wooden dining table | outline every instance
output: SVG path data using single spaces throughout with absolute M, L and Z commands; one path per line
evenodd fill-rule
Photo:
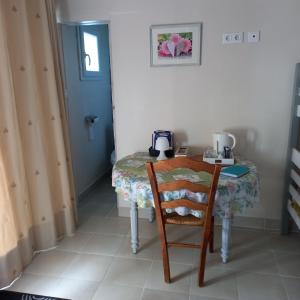
M 219 179 L 214 208 L 214 217 L 222 219 L 222 236 L 221 257 L 224 264 L 228 261 L 230 254 L 230 242 L 232 222 L 235 214 L 240 213 L 244 213 L 247 208 L 252 207 L 259 202 L 259 177 L 255 164 L 247 160 L 237 159 L 236 163 L 247 166 L 250 171 L 244 176 L 237 178 L 221 175 Z M 133 253 L 137 253 L 139 246 L 138 223 L 138 208 L 149 208 L 149 220 L 153 221 L 155 215 L 153 206 L 154 206 L 152 193 L 145 166 L 146 162 L 156 160 L 156 158 L 150 157 L 148 153 L 142 152 L 138 152 L 125 157 L 117 161 L 113 168 L 112 175 L 112 184 L 116 192 L 120 194 L 124 200 L 130 202 L 131 236 L 131 247 Z M 171 179 L 182 178 L 197 182 L 210 180 L 210 178 L 202 174 L 191 174 L 186 170 L 182 169 L 173 174 L 160 174 L 160 181 L 165 182 Z M 165 201 L 183 197 L 185 196 L 186 191 L 180 191 L 168 192 L 164 197 Z M 195 193 L 195 201 L 205 201 L 202 193 Z M 201 217 L 201 211 L 189 211 L 189 213 L 197 217 Z M 190 158 L 197 160 L 202 160 L 202 155 L 197 155 Z

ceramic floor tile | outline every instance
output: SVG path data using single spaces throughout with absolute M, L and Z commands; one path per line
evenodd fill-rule
M 114 218 L 115 218 L 119 217 L 117 205 L 116 207 L 115 205 L 107 215 L 107 217 Z
M 148 259 L 153 260 L 151 259 L 156 258 L 158 259 L 160 256 L 160 246 L 157 240 L 145 239 L 140 239 L 140 246 L 138 252 L 135 254 L 132 253 L 130 237 L 126 237 L 123 241 L 116 255 L 116 256 L 121 257 L 125 257 L 141 259 Z
M 234 249 L 247 249 L 248 252 L 261 251 L 265 251 L 272 250 L 271 244 L 273 237 L 273 235 L 267 232 L 256 230 L 241 229 L 233 228 L 231 236 L 231 248 Z M 221 242 L 221 238 L 220 236 L 220 240 Z
M 87 254 L 80 254 L 65 271 L 62 275 L 64 278 L 84 280 L 97 281 L 101 281 L 104 277 L 113 259 L 112 257 L 108 256 L 97 255 Z
M 190 295 L 190 296 L 189 300 L 225 300 L 221 298 L 215 298 L 202 296 Z
M 111 283 L 128 285 L 132 286 L 143 287 L 147 276 L 150 270 L 151 265 L 151 261 L 138 259 L 120 258 L 115 258 L 111 265 L 105 278 L 106 281 L 110 281 Z
M 93 298 L 93 300 L 121 300 L 119 299 L 126 300 L 141 300 L 142 288 L 129 286 L 124 286 L 115 284 L 105 281 L 100 284 Z
M 104 176 L 103 177 L 99 183 L 95 186 L 95 188 L 90 191 L 80 202 L 80 204 L 83 204 L 89 201 L 96 201 L 102 203 L 106 201 L 105 197 L 101 197 L 101 196 L 106 195 L 110 195 L 110 201 L 116 201 L 117 197 L 113 187 L 112 186 L 111 176 L 108 174 Z
M 252 272 L 266 274 L 278 274 L 278 270 L 273 252 L 274 251 L 267 251 L 259 252 L 261 251 L 251 252 L 247 251 L 247 249 L 239 249 L 238 251 L 233 249 L 231 253 L 230 259 L 228 263 L 222 264 L 224 268 L 228 268 L 233 269 L 239 271 L 248 272 Z
M 115 206 L 117 203 L 117 199 L 115 193 L 112 191 L 101 191 L 90 197 L 87 203 L 89 206 L 89 203 L 91 203 L 96 206 Z M 87 205 L 82 205 L 85 206 Z
M 111 188 L 105 191 L 102 191 L 101 196 L 101 200 L 103 203 L 112 204 L 116 205 L 117 203 L 117 195 L 114 190 L 110 187 Z
M 278 251 L 287 252 L 291 252 L 300 254 L 300 235 L 296 233 L 291 233 L 288 235 L 281 235 L 278 233 L 272 235 L 272 240 L 271 238 L 270 246 L 273 250 Z
M 149 289 L 145 289 L 143 293 L 142 300 L 152 300 L 156 299 L 163 300 L 189 300 L 189 295 L 187 294 L 178 293 L 166 291 L 153 290 Z
M 104 221 L 104 217 L 102 216 L 90 216 L 90 217 L 84 220 L 84 222 L 80 222 L 79 224 L 78 231 L 83 232 L 98 233 L 99 229 L 102 225 Z
M 282 278 L 282 281 L 284 285 L 286 293 L 287 293 L 288 297 L 289 300 L 299 300 L 300 298 L 300 278 Z
M 208 268 L 215 267 L 219 268 L 230 269 L 228 266 L 228 262 L 227 264 L 223 264 L 219 249 L 214 251 L 213 253 L 210 253 L 208 249 L 207 250 L 206 263 L 206 267 Z M 194 265 L 198 267 L 200 262 L 200 250 L 196 250 L 195 254 L 195 258 Z
M 49 251 L 40 253 L 35 257 L 30 265 L 26 268 L 24 272 L 27 273 L 46 275 L 58 276 L 62 274 L 66 269 L 76 258 L 78 254 L 70 252 L 58 250 L 51 250 Z
M 95 232 L 100 233 L 111 234 L 126 235 L 129 233 L 130 229 L 130 220 L 129 218 L 125 219 L 117 218 L 106 218 L 102 219 L 100 224 L 98 223 L 99 226 L 95 228 Z M 91 216 L 91 218 L 89 221 L 93 218 Z
M 90 239 L 92 235 L 91 233 L 77 231 L 73 237 L 65 237 L 58 245 L 57 249 L 59 249 L 69 251 L 80 252 Z
M 214 246 L 216 250 L 221 248 L 222 234 L 222 227 L 219 225 L 215 225 L 214 228 Z
M 91 216 L 105 216 L 113 209 L 114 205 L 113 203 L 100 203 L 92 202 L 84 206 L 79 209 L 81 213 L 85 214 L 89 214 Z
M 206 266 L 204 281 L 205 286 L 200 288 L 198 285 L 198 270 L 193 273 L 191 286 L 190 293 L 192 295 L 207 297 L 226 299 L 230 300 L 234 299 L 238 299 L 235 271 L 231 270 L 214 267 L 208 268 Z
M 154 222 L 150 223 L 148 220 L 144 219 L 139 219 L 138 226 L 139 232 L 139 236 L 140 238 L 149 239 L 157 238 L 158 240 L 158 231 L 157 227 L 156 222 Z M 130 232 L 127 234 L 130 235 Z
M 282 275 L 300 277 L 300 254 L 288 252 L 282 252 L 274 251 L 275 256 L 277 263 L 280 275 Z
M 71 279 L 61 278 L 55 288 L 54 293 L 56 297 L 64 298 L 68 299 L 77 300 L 91 300 L 97 289 L 99 284 L 99 282 Z
M 192 226 L 168 225 L 167 228 L 167 235 L 169 240 L 175 240 L 179 242 L 181 242 L 200 243 L 202 240 L 202 235 L 203 233 L 202 228 Z M 216 249 L 220 248 L 221 242 L 221 227 L 217 225 L 215 225 L 214 230 L 215 230 L 214 235 L 215 239 L 214 240 L 214 245 Z
M 21 278 L 12 286 L 12 290 L 80 300 L 120 299 L 125 300 L 171 299 L 194 300 L 257 300 L 287 300 L 286 292 L 291 300 L 299 300 L 300 272 L 300 242 L 299 235 L 280 236 L 279 234 L 252 230 L 232 228 L 231 259 L 228 264 L 223 264 L 220 259 L 221 227 L 215 225 L 215 253 L 207 255 L 205 287 L 199 288 L 197 282 L 199 251 L 194 249 L 170 248 L 171 274 L 174 282 L 170 284 L 164 283 L 160 246 L 156 222 L 151 223 L 147 220 L 139 220 L 139 234 L 141 246 L 137 254 L 132 254 L 130 244 L 130 218 L 118 217 L 116 195 L 111 185 L 111 178 L 107 177 L 99 186 L 82 200 L 79 208 L 80 226 L 74 237 L 66 238 L 59 243 L 58 249 L 42 253 L 36 256 Z M 183 241 L 197 243 L 201 241 L 201 231 L 197 228 L 171 225 L 166 227 L 168 240 Z M 282 277 L 276 275 L 277 271 Z
M 111 189 L 105 189 L 102 187 L 98 188 L 97 190 L 97 188 L 92 191 L 91 192 L 88 196 L 88 201 L 97 203 L 98 204 L 113 204 L 116 202 L 117 198 L 114 191 L 112 187 L 109 188 Z
M 79 208 L 78 211 L 78 228 L 79 228 L 88 221 L 90 217 L 91 217 L 89 213 L 82 212 Z
M 124 238 L 123 236 L 98 234 L 94 234 L 92 237 L 83 248 L 82 251 L 84 253 L 100 254 L 111 255 L 115 255 L 119 249 L 121 245 Z
M 10 290 L 20 292 L 30 293 L 43 295 L 48 296 L 55 296 L 54 291 L 59 281 L 59 277 L 47 276 L 23 273 L 21 277 L 15 282 L 13 286 L 8 289 Z
M 202 229 L 198 227 L 188 226 L 171 225 L 167 225 L 166 227 L 167 237 L 169 241 L 185 242 L 192 243 L 200 243 L 202 236 Z
M 159 290 L 163 290 L 176 292 L 183 293 L 188 293 L 191 281 L 192 266 L 183 264 L 174 263 L 170 263 L 171 279 L 172 283 L 169 284 L 164 281 L 163 269 L 163 265 L 161 261 L 153 261 L 152 267 L 147 279 L 145 287 L 150 289 Z
M 239 300 L 264 300 L 262 299 L 271 300 L 286 300 L 288 299 L 286 294 L 280 277 L 275 275 L 267 275 L 247 273 L 237 275 L 237 284 L 238 288 Z
M 169 258 L 170 262 L 186 264 L 194 265 L 195 261 L 195 257 L 197 253 L 200 253 L 200 250 L 189 248 L 182 248 L 170 247 L 168 250 L 169 254 Z M 156 260 L 161 260 L 162 262 L 162 257 L 160 247 L 156 253 L 158 254 L 153 258 Z

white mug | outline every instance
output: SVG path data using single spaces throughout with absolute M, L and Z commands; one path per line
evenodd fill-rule
M 213 134 L 213 147 L 215 151 L 219 154 L 223 152 L 224 151 L 224 147 L 228 147 L 232 149 L 231 150 L 235 147 L 236 143 L 236 139 L 234 135 L 230 133 L 224 132 L 217 132 Z

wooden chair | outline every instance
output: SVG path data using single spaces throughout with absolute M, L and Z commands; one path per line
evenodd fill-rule
M 184 247 L 197 248 L 201 249 L 199 272 L 199 286 L 204 286 L 204 277 L 206 254 L 208 243 L 210 252 L 213 252 L 214 224 L 214 219 L 212 215 L 215 197 L 220 171 L 220 166 L 216 165 L 212 165 L 185 157 L 179 157 L 153 163 L 151 162 L 147 163 L 146 166 L 153 194 L 156 214 L 157 222 L 161 243 L 163 261 L 164 275 L 165 282 L 169 283 L 171 282 L 169 262 L 168 247 Z M 167 241 L 165 225 L 167 224 L 189 225 L 203 227 L 203 235 L 201 244 L 181 243 L 173 241 L 169 242 Z M 185 180 L 178 180 L 170 182 L 158 184 L 156 176 L 156 172 L 168 172 L 178 168 L 186 168 L 197 172 L 202 171 L 206 172 L 212 175 L 212 179 L 209 186 L 199 183 L 195 183 Z M 183 188 L 192 192 L 199 192 L 207 194 L 208 199 L 207 203 L 200 203 L 194 202 L 188 199 L 179 199 L 168 201 L 161 201 L 160 196 L 160 192 L 169 191 L 182 190 Z M 203 211 L 203 218 L 198 218 L 192 215 L 181 216 L 176 213 L 166 213 L 166 209 L 171 208 L 173 209 L 177 207 L 186 207 L 190 209 Z

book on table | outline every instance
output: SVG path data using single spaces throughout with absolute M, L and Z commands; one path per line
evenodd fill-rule
M 249 168 L 247 166 L 239 165 L 235 165 L 231 166 L 222 168 L 221 173 L 223 175 L 224 175 L 237 178 L 242 176 L 248 173 L 249 172 Z

